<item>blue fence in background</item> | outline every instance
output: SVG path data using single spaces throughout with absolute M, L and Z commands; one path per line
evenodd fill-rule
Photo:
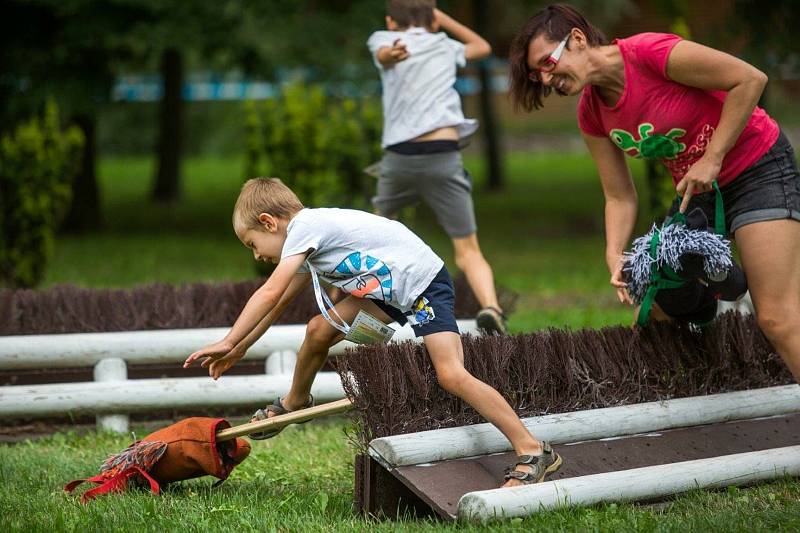
M 266 99 L 275 97 L 282 83 L 243 79 L 227 79 L 212 75 L 204 76 L 193 75 L 183 86 L 183 99 L 187 101 L 233 101 Z M 113 86 L 111 97 L 112 101 L 133 102 L 153 102 L 161 99 L 163 90 L 160 76 L 150 75 L 127 75 L 118 78 Z M 362 82 L 329 82 L 323 84 L 330 93 L 338 96 L 353 97 L 373 96 L 380 94 L 380 81 L 375 79 Z M 472 95 L 480 92 L 481 84 L 479 78 L 473 75 L 462 75 L 457 78 L 455 88 L 461 95 Z M 507 74 L 494 72 L 491 78 L 491 91 L 499 93 L 507 92 L 508 86 Z

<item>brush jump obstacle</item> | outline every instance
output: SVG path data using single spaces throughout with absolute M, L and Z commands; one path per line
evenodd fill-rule
M 795 385 L 574 412 L 523 419 L 524 424 L 540 438 L 549 441 L 567 461 L 564 470 L 545 483 L 501 490 L 502 468 L 513 455 L 506 439 L 489 423 L 379 438 L 369 443 L 368 454 L 444 518 L 487 519 L 529 515 L 539 511 L 565 505 L 588 505 L 600 502 L 652 499 L 698 488 L 740 485 L 792 475 L 800 475 L 800 446 L 791 444 L 800 442 L 800 387 Z M 597 464 L 600 457 L 607 464 Z
M 474 375 L 501 391 L 537 438 L 548 441 L 564 459 L 564 466 L 542 484 L 502 489 L 504 469 L 516 461 L 507 439 L 466 405 L 439 392 L 422 348 L 411 344 L 356 348 L 336 366 L 357 418 L 355 490 L 357 507 L 364 513 L 391 516 L 406 512 L 456 520 L 482 520 L 528 515 L 554 507 L 618 501 L 659 499 L 695 488 L 709 488 L 748 484 L 800 473 L 800 389 L 758 329 L 754 317 L 728 313 L 704 331 L 676 323 L 652 323 L 643 328 L 618 327 L 576 331 L 553 330 L 498 338 L 464 338 L 465 367 Z

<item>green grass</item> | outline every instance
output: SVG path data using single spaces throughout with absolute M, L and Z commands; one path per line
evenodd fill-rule
M 64 432 L 34 443 L 0 446 L 0 527 L 3 531 L 350 531 L 445 531 L 449 530 L 624 531 L 788 531 L 800 529 L 800 483 L 779 481 L 753 488 L 713 492 L 694 492 L 671 501 L 662 509 L 625 504 L 597 506 L 583 509 L 563 509 L 520 520 L 484 525 L 464 526 L 406 517 L 382 522 L 361 517 L 353 511 L 353 454 L 342 431 L 346 424 L 337 420 L 290 428 L 277 439 L 254 443 L 253 453 L 220 488 L 211 489 L 211 477 L 175 484 L 158 497 L 139 491 L 99 498 L 87 505 L 80 504 L 77 496 L 65 494 L 60 488 L 68 481 L 95 474 L 107 453 L 124 449 L 129 439 L 104 433 L 80 435 Z

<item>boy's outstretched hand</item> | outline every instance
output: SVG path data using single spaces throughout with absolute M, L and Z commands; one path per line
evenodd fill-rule
M 209 374 L 213 379 L 217 379 L 226 371 L 236 363 L 243 355 L 234 350 L 235 347 L 230 342 L 223 340 L 205 347 L 191 354 L 184 362 L 183 367 L 187 368 L 198 360 L 202 359 L 201 366 L 209 368 Z

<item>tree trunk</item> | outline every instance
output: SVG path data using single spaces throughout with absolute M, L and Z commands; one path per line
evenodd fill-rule
M 485 155 L 487 163 L 487 182 L 489 190 L 500 190 L 504 188 L 504 176 L 499 138 L 500 132 L 494 113 L 491 98 L 491 76 L 487 60 L 478 62 L 478 69 L 481 86 L 479 95 L 480 111 L 485 144 Z M 487 2 L 483 0 L 474 0 L 474 11 L 476 19 L 476 31 L 485 38 L 489 16 Z
M 183 105 L 182 95 L 183 75 L 183 63 L 181 54 L 177 49 L 169 48 L 162 54 L 161 71 L 163 82 L 163 95 L 160 108 L 160 130 L 157 148 L 158 160 L 157 174 L 152 192 L 152 198 L 157 201 L 168 202 L 176 200 L 181 196 L 180 175 L 180 166 L 182 139 Z
M 85 138 L 85 142 L 82 155 L 81 168 L 76 177 L 73 186 L 73 198 L 68 212 L 62 225 L 64 231 L 77 233 L 98 228 L 102 222 L 100 207 L 99 190 L 96 175 L 96 119 L 93 115 L 82 114 L 73 117 L 72 122 L 82 130 Z

